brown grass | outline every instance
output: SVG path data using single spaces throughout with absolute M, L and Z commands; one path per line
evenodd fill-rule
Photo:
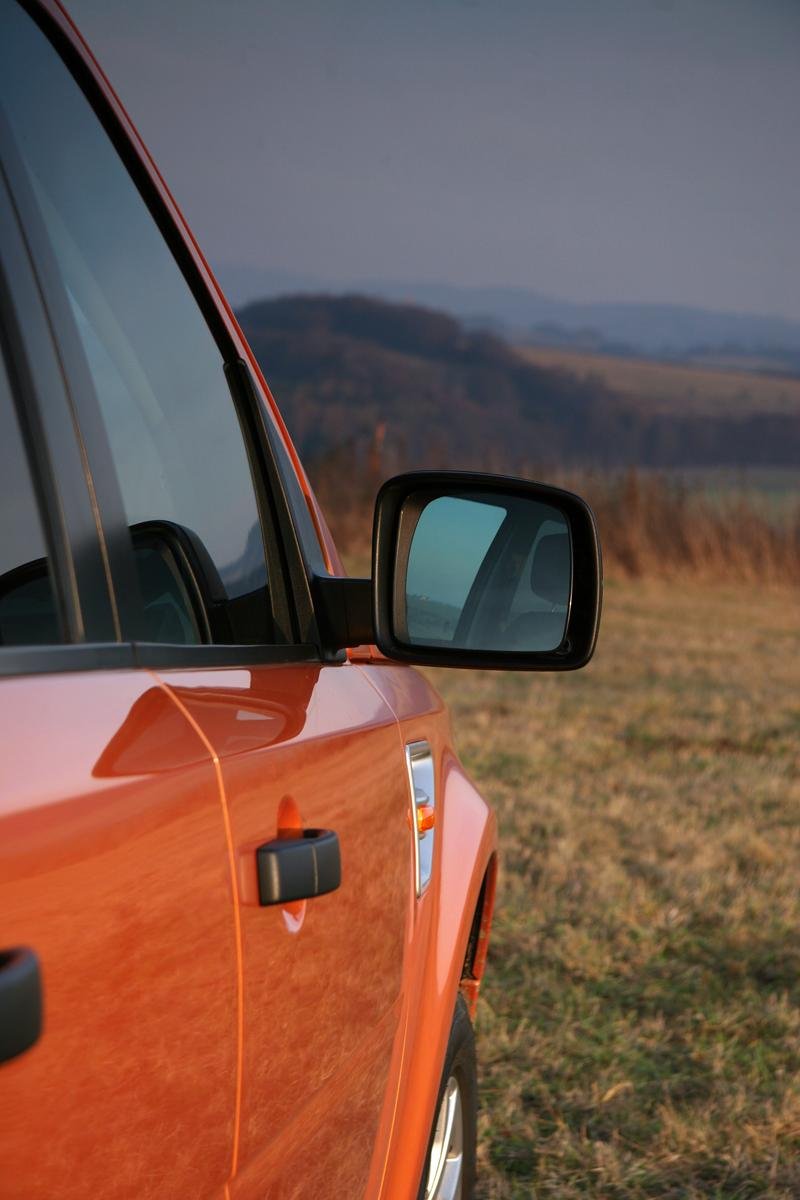
M 797 596 L 799 519 L 771 522 L 744 496 L 720 503 L 682 492 L 664 479 L 633 475 L 575 480 L 597 508 L 609 571 L 598 652 L 587 670 L 565 676 L 431 671 L 453 714 L 456 739 L 463 760 L 499 813 L 501 870 L 494 930 L 478 1018 L 481 1101 L 479 1159 L 481 1200 L 793 1200 L 800 1195 L 800 610 Z M 366 564 L 367 506 L 333 505 L 335 522 Z
M 633 470 L 624 473 L 548 476 L 548 480 L 586 496 L 596 512 L 607 570 L 619 578 L 693 579 L 775 585 L 800 583 L 800 501 L 788 501 L 781 512 L 770 513 L 753 492 L 733 492 L 716 498 L 663 475 L 639 473 Z M 330 456 L 312 472 L 314 485 L 339 546 L 363 558 L 369 551 L 373 500 L 382 470 L 354 471 L 345 451 Z
M 597 655 L 587 670 L 573 675 L 535 676 L 435 671 L 432 675 L 452 708 L 462 758 L 498 809 L 501 841 L 500 892 L 477 1028 L 481 1069 L 480 1194 L 485 1200 L 701 1198 L 789 1200 L 800 1193 L 800 609 L 792 591 L 755 586 L 700 586 L 696 583 L 611 581 Z
M 800 504 L 772 517 L 749 492 L 733 493 L 716 499 L 661 475 L 644 475 L 633 471 L 618 475 L 572 477 L 563 484 L 584 495 L 596 512 L 605 559 L 613 574 L 629 578 L 694 578 L 706 581 L 744 581 L 763 584 L 800 583 Z

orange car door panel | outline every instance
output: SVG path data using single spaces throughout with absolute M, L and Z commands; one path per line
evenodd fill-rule
M 35 676 L 6 680 L 0 693 L 0 723 L 5 733 L 0 770 L 0 947 L 27 946 L 39 956 L 43 992 L 43 1031 L 35 1046 L 3 1065 L 0 1075 L 0 1126 L 3 1131 L 2 1197 L 37 1200 L 101 1196 L 106 1200 L 221 1196 L 232 1166 L 236 1083 L 236 956 L 230 865 L 212 756 L 164 689 L 147 672 L 117 671 Z
M 391 710 L 357 667 L 341 666 L 277 665 L 244 670 L 226 669 L 163 672 L 162 679 L 205 734 L 219 758 L 237 860 L 244 966 L 244 1049 L 241 1138 L 232 1195 L 243 1200 L 266 1196 L 361 1197 L 364 1193 L 373 1153 L 379 1158 L 382 1105 L 393 1105 L 395 1084 L 390 1066 L 403 1021 L 402 978 L 412 915 L 413 866 L 408 785 L 398 728 Z M 260 905 L 256 865 L 258 846 L 312 827 L 337 833 L 341 857 L 341 885 L 333 892 L 284 905 Z

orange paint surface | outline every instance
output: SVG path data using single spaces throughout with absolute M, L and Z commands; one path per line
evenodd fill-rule
M 374 1144 L 393 1046 L 402 1020 L 404 971 L 411 914 L 412 844 L 406 818 L 410 804 L 404 758 L 392 712 L 356 668 L 346 665 L 323 667 L 273 666 L 241 671 L 168 671 L 163 680 L 210 741 L 220 762 L 243 885 L 240 894 L 244 966 L 244 1065 L 240 1178 L 233 1180 L 233 1197 L 290 1193 L 301 1178 L 310 1195 L 363 1195 L 370 1162 L 364 1148 Z M 277 836 L 290 806 L 305 828 L 328 828 L 339 834 L 343 879 L 338 891 L 306 903 L 302 913 L 258 906 L 255 882 L 256 847 Z M 328 1109 L 331 1117 L 320 1125 L 311 1114 Z M 315 1151 L 309 1154 L 308 1141 L 312 1128 Z
M 44 1031 L 36 1046 L 0 1067 L 1 1196 L 40 1200 L 95 1195 L 110 1199 L 219 1195 L 229 1175 L 234 1139 L 237 1037 L 234 917 L 218 788 L 211 760 L 201 742 L 165 692 L 146 672 L 95 672 L 4 680 L 0 692 L 0 724 L 5 732 L 0 767 L 0 944 L 30 946 L 38 953 L 43 973 Z

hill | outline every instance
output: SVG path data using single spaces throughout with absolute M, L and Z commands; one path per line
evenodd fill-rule
M 666 357 L 693 356 L 701 351 L 734 352 L 744 356 L 759 354 L 800 366 L 800 322 L 777 316 L 716 311 L 694 306 L 662 303 L 608 302 L 581 303 L 550 296 L 522 287 L 471 287 L 434 284 L 408 284 L 385 282 L 363 290 L 390 300 L 420 304 L 443 310 L 468 323 L 486 323 L 513 336 L 533 336 L 545 344 L 557 338 L 567 343 Z
M 361 296 L 300 295 L 251 303 L 237 314 L 269 380 L 303 456 L 312 462 L 342 447 L 366 453 L 382 428 L 396 464 L 459 464 L 508 470 L 528 470 L 545 466 L 618 467 L 631 465 L 662 468 L 795 466 L 800 460 L 800 405 L 764 404 L 756 388 L 750 401 L 736 405 L 651 402 L 647 386 L 637 392 L 621 384 L 620 377 L 539 360 L 491 333 L 469 330 L 452 316 L 413 305 L 389 303 Z M 698 388 L 707 386 L 702 368 L 697 368 Z M 742 374 L 744 389 L 754 377 Z
M 743 369 L 751 369 L 766 361 L 784 371 L 800 372 L 800 320 L 754 313 L 721 311 L 680 304 L 632 302 L 577 302 L 545 294 L 529 288 L 502 286 L 464 286 L 426 282 L 371 280 L 332 283 L 270 269 L 221 263 L 216 270 L 226 292 L 238 307 L 260 298 L 275 298 L 290 294 L 357 294 L 445 312 L 472 327 L 488 328 L 513 338 L 522 338 L 545 345 L 562 345 L 582 349 L 683 359 L 715 358 L 735 359 Z

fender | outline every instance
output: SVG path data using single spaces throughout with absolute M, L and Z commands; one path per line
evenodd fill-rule
M 486 878 L 488 884 L 483 896 L 493 899 L 496 870 L 496 819 L 451 749 L 447 749 L 440 765 L 440 804 L 445 816 L 439 825 L 440 843 L 435 918 L 431 925 L 414 1006 L 417 1011 L 410 1014 L 410 1031 L 392 1141 L 380 1200 L 409 1200 L 408 1181 L 421 1178 L 456 998 L 459 991 L 474 918 Z M 469 980 L 467 998 L 474 1012 L 480 980 Z M 485 948 L 489 931 L 485 917 L 482 944 Z
M 407 1013 L 402 1045 L 396 1047 L 393 1065 L 394 1089 L 389 1089 L 382 1124 L 388 1149 L 382 1169 L 374 1162 L 367 1197 L 388 1200 L 410 1200 L 409 1181 L 421 1178 L 454 1008 L 460 989 L 474 1015 L 486 955 L 496 879 L 497 831 L 495 815 L 466 772 L 453 747 L 449 718 L 437 691 L 418 671 L 378 662 L 359 665 L 396 714 L 403 744 L 424 739 L 430 743 L 436 764 L 437 832 L 434 872 L 430 887 L 417 902 L 412 919 L 407 975 Z M 464 974 L 469 950 L 471 970 Z

